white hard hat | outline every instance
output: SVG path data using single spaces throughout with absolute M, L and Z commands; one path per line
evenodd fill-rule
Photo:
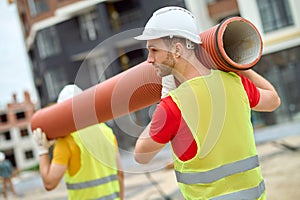
M 160 9 L 154 12 L 152 16 L 146 24 L 142 35 L 135 37 L 135 39 L 140 40 L 150 40 L 168 36 L 172 37 L 175 36 L 185 38 L 197 44 L 201 44 L 200 32 L 197 25 L 195 18 L 191 12 L 181 7 L 172 6 L 168 6 Z
M 74 84 L 69 84 L 71 85 L 66 85 L 61 91 L 58 96 L 57 103 L 59 103 L 75 96 L 83 92 L 78 86 Z
M 5 154 L 2 152 L 0 152 L 0 162 L 4 161 L 5 159 Z

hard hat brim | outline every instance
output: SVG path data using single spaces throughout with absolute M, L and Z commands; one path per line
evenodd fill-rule
M 140 35 L 135 37 L 134 38 L 134 39 L 143 41 L 157 39 L 162 37 L 152 36 L 144 35 Z
M 142 35 L 141 35 L 134 37 L 134 39 L 144 41 L 156 39 L 169 36 L 169 37 L 174 36 L 175 36 L 188 39 L 193 42 L 197 44 L 201 44 L 202 43 L 201 40 L 200 35 L 192 35 L 184 31 L 180 31 L 176 30 L 176 31 L 165 30 L 145 29 Z M 177 34 L 180 33 L 182 34 Z

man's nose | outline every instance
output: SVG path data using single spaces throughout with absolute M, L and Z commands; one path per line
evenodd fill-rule
M 149 53 L 147 58 L 147 62 L 150 63 L 154 63 L 154 59 L 153 56 L 149 55 L 151 54 Z

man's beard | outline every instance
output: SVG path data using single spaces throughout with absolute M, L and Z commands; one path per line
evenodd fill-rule
M 160 64 L 155 64 L 159 70 L 159 76 L 163 77 L 164 76 L 170 75 L 175 65 L 175 60 L 173 58 L 171 53 L 169 52 L 165 61 L 164 61 Z

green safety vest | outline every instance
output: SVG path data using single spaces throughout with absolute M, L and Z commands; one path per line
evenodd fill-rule
M 78 131 L 71 134 L 74 139 L 75 143 L 79 146 L 80 150 L 81 166 L 78 172 L 74 176 L 70 176 L 67 171 L 65 175 L 65 179 L 67 187 L 69 199 L 80 199 L 115 200 L 119 199 L 120 186 L 118 181 L 117 172 L 117 165 L 116 154 L 117 148 L 115 144 L 115 137 L 110 128 L 103 123 L 101 123 Z
M 189 161 L 181 161 L 173 152 L 175 173 L 180 188 L 183 195 L 187 200 L 244 200 L 265 199 L 265 188 L 263 179 L 256 150 L 253 129 L 250 118 L 251 112 L 247 95 L 244 89 L 239 76 L 232 72 L 228 73 L 216 70 L 212 70 L 210 75 L 192 79 L 181 84 L 177 89 L 170 92 L 170 95 L 181 111 L 182 116 L 191 131 L 198 146 L 197 155 Z

